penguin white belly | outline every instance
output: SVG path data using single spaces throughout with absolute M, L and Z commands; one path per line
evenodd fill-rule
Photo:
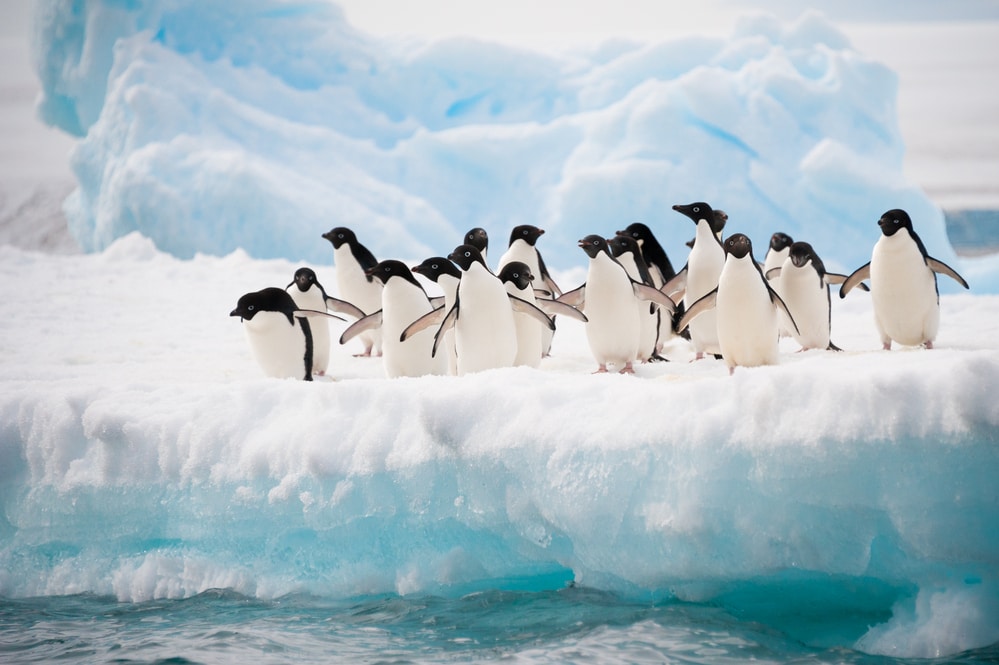
M 334 250 L 335 271 L 340 297 L 359 308 L 366 314 L 372 313 L 381 308 L 382 300 L 382 284 L 376 279 L 369 280 L 353 256 L 348 245 L 344 244 Z M 379 328 L 359 334 L 359 337 L 372 354 L 377 355 L 381 353 L 382 341 L 382 332 Z
M 533 276 L 532 285 L 533 289 L 548 290 L 541 275 L 541 271 L 537 249 L 523 240 L 519 239 L 514 241 L 500 259 L 497 270 L 501 271 L 506 264 L 515 261 L 520 261 L 528 266 Z M 550 348 L 554 332 L 549 327 L 538 324 L 537 328 L 539 332 L 540 342 L 543 354 Z M 520 320 L 521 315 L 514 318 Z
M 517 339 L 512 307 L 503 284 L 494 276 L 481 271 L 476 265 L 472 270 L 466 271 L 461 279 L 458 292 L 459 312 L 455 327 L 455 343 L 459 375 L 496 368 L 512 366 L 517 353 Z
M 305 375 L 305 359 L 306 347 L 305 336 L 298 318 L 294 318 L 294 324 L 289 324 L 288 318 L 281 312 L 260 311 L 252 319 L 243 321 L 244 330 L 253 355 L 264 373 L 269 377 L 303 379 Z
M 542 355 L 542 337 L 540 333 L 541 325 L 539 321 L 526 313 L 514 312 L 514 322 L 517 344 L 517 350 L 513 365 L 520 366 L 539 367 Z M 518 289 L 512 283 L 506 283 L 507 292 L 532 304 L 536 302 L 532 286 L 522 290 Z
M 710 238 L 702 242 L 698 237 L 688 259 L 688 269 L 686 291 L 683 299 L 685 307 L 689 309 L 692 304 L 719 285 L 719 277 L 725 264 L 724 252 L 719 245 L 712 246 L 708 244 L 715 242 Z M 717 328 L 717 312 L 710 309 L 691 321 L 689 328 L 691 341 L 697 353 L 721 353 Z M 698 243 L 707 246 L 698 251 Z
M 659 333 L 659 314 L 657 306 L 650 303 L 640 303 L 640 321 L 639 344 L 638 352 L 635 359 L 644 362 L 653 356 L 657 351 L 657 344 Z M 641 274 L 637 266 L 633 255 L 627 253 L 619 257 L 619 261 L 624 267 L 630 278 L 641 283 Z
M 322 375 L 326 373 L 329 367 L 330 351 L 330 332 L 328 320 L 324 317 L 311 317 L 309 321 L 313 340 L 313 374 Z M 300 309 L 308 309 L 323 312 L 327 311 L 325 299 L 320 289 L 314 285 L 310 287 L 308 291 L 303 292 L 294 285 L 286 289 Z
M 782 268 L 778 282 L 779 286 L 777 290 L 791 314 L 798 329 L 797 334 L 782 310 L 778 314 L 781 331 L 788 330 L 803 349 L 828 349 L 830 342 L 830 331 L 828 287 L 818 276 L 817 272 L 811 266 L 797 267 L 787 260 Z
M 727 261 L 720 277 L 716 302 L 718 342 L 725 362 L 731 368 L 738 366 L 750 367 L 778 363 L 778 332 L 776 311 L 765 285 L 749 256 L 744 259 Z
M 444 308 L 445 315 L 454 306 L 459 279 L 447 274 L 439 276 L 437 284 L 442 288 L 444 296 Z M 457 375 L 457 357 L 455 348 L 454 329 L 450 328 L 444 334 L 442 342 L 442 347 L 447 359 L 447 370 L 449 375 Z M 438 353 L 442 353 L 439 348 Z
M 904 345 L 915 346 L 935 339 L 939 325 L 939 305 L 934 276 L 915 244 L 899 232 L 894 236 L 882 236 L 875 245 L 870 266 L 871 295 L 876 324 L 884 344 L 895 341 Z
M 416 286 L 401 279 L 390 279 L 383 289 L 382 320 L 383 355 L 382 359 L 386 376 L 390 378 L 423 376 L 430 374 L 443 374 L 446 367 L 446 357 L 442 354 L 432 355 L 433 340 L 435 331 L 429 328 L 421 331 L 404 341 L 400 341 L 401 334 L 409 325 L 432 309 L 423 291 Z
M 603 253 L 590 261 L 587 277 L 583 310 L 588 320 L 585 325 L 588 343 L 595 360 L 602 365 L 609 363 L 620 366 L 630 363 L 637 357 L 641 327 L 639 302 L 634 293 L 630 278 L 622 268 Z

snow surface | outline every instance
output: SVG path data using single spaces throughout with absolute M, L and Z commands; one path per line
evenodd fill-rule
M 847 351 L 797 353 L 784 346 L 779 366 L 729 372 L 721 361 L 692 362 L 684 342 L 666 349 L 674 362 L 638 366 L 636 376 L 594 375 L 582 324 L 561 322 L 551 356 L 538 369 L 514 368 L 455 378 L 384 379 L 379 359 L 353 358 L 354 346 L 334 347 L 329 378 L 310 383 L 262 378 L 231 309 L 242 292 L 291 282 L 297 263 L 253 259 L 244 252 L 182 260 L 157 251 L 149 240 L 132 233 L 98 254 L 61 256 L 0 247 L 0 277 L 10 315 L 0 325 L 0 594 L 13 597 L 91 592 L 131 601 L 190 596 L 217 586 L 269 598 L 296 591 L 339 597 L 383 593 L 459 593 L 478 588 L 577 583 L 641 597 L 750 598 L 745 616 L 774 608 L 749 592 L 778 597 L 791 608 L 846 604 L 850 616 L 872 617 L 858 648 L 903 656 L 950 653 L 999 641 L 999 407 L 994 397 L 999 381 L 999 295 L 944 295 L 938 348 L 880 351 L 867 293 L 835 303 L 832 338 Z M 336 295 L 332 264 L 314 265 L 327 290 Z M 582 278 L 585 254 L 578 267 L 554 276 L 568 287 Z
M 500 241 L 515 224 L 532 223 L 547 229 L 547 261 L 564 270 L 575 262 L 575 240 L 596 229 L 643 220 L 659 232 L 669 254 L 682 257 L 692 228 L 669 209 L 676 203 L 705 200 L 729 212 L 731 225 L 762 243 L 777 229 L 813 243 L 832 269 L 848 272 L 867 261 L 882 211 L 901 206 L 911 214 L 931 254 L 954 265 L 941 211 L 903 175 L 904 146 L 897 125 L 895 73 L 853 49 L 844 34 L 817 13 L 786 24 L 766 15 L 743 16 L 727 38 L 695 36 L 648 44 L 617 43 L 585 55 L 557 56 L 459 38 L 417 45 L 379 40 L 353 29 L 334 4 L 261 1 L 239 3 L 176 1 L 135 5 L 98 1 L 72 10 L 61 0 L 41 2 L 36 56 L 43 88 L 40 112 L 46 121 L 82 137 L 72 157 L 79 186 L 65 206 L 71 231 L 85 250 L 98 250 L 137 229 L 166 251 L 187 259 L 199 251 L 223 256 L 239 247 L 255 257 L 318 261 L 325 255 L 314 237 L 335 225 L 366 229 L 377 257 L 417 256 L 476 225 L 491 229 Z M 999 291 L 999 261 L 967 267 L 979 291 Z

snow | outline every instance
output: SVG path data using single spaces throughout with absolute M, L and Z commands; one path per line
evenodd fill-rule
M 0 596 L 105 593 L 126 601 L 187 597 L 215 587 L 269 599 L 298 591 L 341 598 L 365 594 L 458 594 L 485 588 L 546 588 L 569 581 L 643 599 L 670 597 L 701 602 L 748 597 L 744 617 L 815 605 L 815 597 L 841 599 L 872 626 L 852 647 L 879 654 L 933 658 L 999 642 L 999 405 L 999 267 L 994 256 L 959 260 L 948 247 L 940 211 L 904 168 L 895 75 L 821 16 L 740 18 L 726 34 L 686 35 L 649 43 L 619 41 L 565 55 L 461 39 L 428 42 L 362 34 L 326 3 L 246 2 L 238 16 L 223 2 L 38 2 L 43 35 L 34 45 L 43 84 L 42 116 L 81 137 L 72 152 L 75 188 L 65 208 L 84 255 L 60 238 L 53 205 L 67 191 L 61 142 L 3 142 L 4 192 L 36 191 L 4 199 L 0 278 L 8 314 L 0 323 Z M 575 240 L 641 220 L 652 227 L 679 268 L 694 229 L 669 206 L 704 198 L 730 213 L 727 230 L 755 238 L 757 259 L 775 229 L 812 242 L 830 270 L 849 271 L 868 260 L 882 211 L 908 208 L 931 254 L 957 268 L 973 286 L 968 293 L 941 276 L 941 327 L 934 349 L 880 350 L 868 293 L 833 300 L 832 339 L 844 352 L 805 352 L 784 339 L 778 366 L 729 371 L 720 360 L 698 361 L 682 340 L 666 347 L 671 362 L 637 366 L 635 376 L 596 375 L 581 323 L 560 320 L 551 356 L 537 369 L 518 367 L 465 376 L 386 379 L 379 359 L 354 358 L 359 342 L 333 347 L 329 376 L 311 383 L 264 378 L 231 311 L 239 295 L 268 286 L 286 286 L 299 266 L 310 265 L 330 294 L 339 296 L 330 246 L 318 236 L 339 223 L 354 228 L 380 258 L 421 259 L 449 252 L 472 225 L 488 227 L 498 255 L 512 225 L 535 222 L 548 231 L 538 244 L 563 289 L 583 281 L 586 261 Z M 951 127 L 939 139 L 980 161 L 963 171 L 978 177 L 990 141 Z M 945 154 L 931 171 L 954 194 Z M 20 114 L 4 136 L 30 131 Z M 22 76 L 12 101 L 33 89 Z

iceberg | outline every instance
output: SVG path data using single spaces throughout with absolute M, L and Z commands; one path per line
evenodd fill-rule
M 902 175 L 903 145 L 896 120 L 896 75 L 855 50 L 832 24 L 815 12 L 786 25 L 769 15 L 745 16 L 727 39 L 692 36 L 654 44 L 624 43 L 575 54 L 544 54 L 462 38 L 420 44 L 376 38 L 353 29 L 335 4 L 301 0 L 116 2 L 44 0 L 37 9 L 35 56 L 42 85 L 41 118 L 81 138 L 71 160 L 79 185 L 64 206 L 72 233 L 86 251 L 99 251 L 130 232 L 141 231 L 162 250 L 186 259 L 200 252 L 223 256 L 241 247 L 253 257 L 319 261 L 328 257 L 317 236 L 336 225 L 355 228 L 379 258 L 420 257 L 451 250 L 469 227 L 484 227 L 501 243 L 514 226 L 529 223 L 545 228 L 548 262 L 563 270 L 575 264 L 575 240 L 589 233 L 641 221 L 653 228 L 676 263 L 692 230 L 670 210 L 673 204 L 703 199 L 730 213 L 730 227 L 750 235 L 760 247 L 778 230 L 812 243 L 830 268 L 846 273 L 868 261 L 881 213 L 894 207 L 908 210 L 932 255 L 955 265 L 941 211 Z M 995 265 L 977 266 L 973 286 L 990 293 L 999 288 Z

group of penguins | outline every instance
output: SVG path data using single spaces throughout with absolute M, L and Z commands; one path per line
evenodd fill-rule
M 840 298 L 857 286 L 871 294 L 875 323 L 885 350 L 893 343 L 931 348 L 940 323 L 936 273 L 948 275 L 967 289 L 969 284 L 949 266 L 929 256 L 904 209 L 889 210 L 877 221 L 882 232 L 872 251 L 871 261 L 847 276 L 828 272 L 811 245 L 774 232 L 763 263 L 756 261 L 750 239 L 740 232 L 722 238 L 728 215 L 703 202 L 672 207 L 696 225 L 686 265 L 677 272 L 647 225 L 635 222 L 611 238 L 589 234 L 577 243 L 590 259 L 584 284 L 564 293 L 551 278 L 536 243 L 545 231 L 531 224 L 514 227 L 496 274 L 487 266 L 488 236 L 484 229 L 473 228 L 448 256 L 434 256 L 411 268 L 399 260 L 377 260 L 348 227 L 336 227 L 321 236 L 332 244 L 340 299 L 329 296 L 310 267 L 299 268 L 287 288 L 272 287 L 243 295 L 230 315 L 241 319 L 254 357 L 267 376 L 309 380 L 328 371 L 331 343 L 328 320 L 342 314 L 354 319 L 339 338 L 340 345 L 357 338 L 364 343 L 364 356 L 381 356 L 387 378 L 439 374 L 463 375 L 495 368 L 523 365 L 537 367 L 550 350 L 557 316 L 582 323 L 598 372 L 634 373 L 633 363 L 663 360 L 663 345 L 675 334 L 688 338 L 698 360 L 708 355 L 723 359 L 729 370 L 777 363 L 779 337 L 791 336 L 803 349 L 839 350 L 830 340 L 830 284 L 840 284 Z M 436 283 L 444 295 L 431 298 L 414 273 Z

